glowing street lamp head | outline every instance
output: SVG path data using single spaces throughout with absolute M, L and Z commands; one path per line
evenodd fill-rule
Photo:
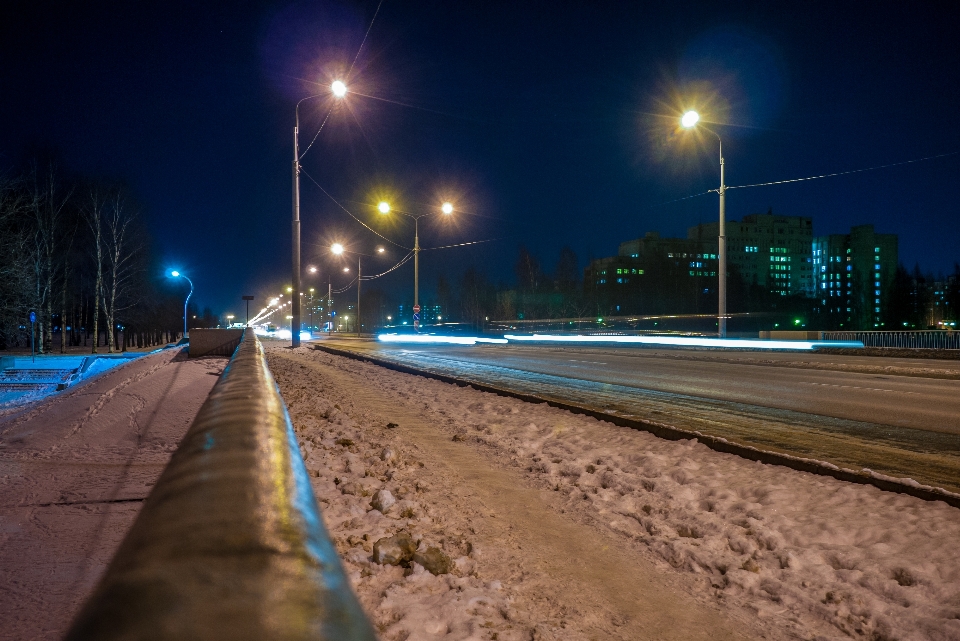
M 292 287 L 287 287 L 286 290 L 288 293 L 292 292 Z
M 384 214 L 388 214 L 390 211 L 390 206 L 387 202 L 383 201 L 381 201 L 378 205 L 378 209 L 380 213 Z
M 453 205 L 449 202 L 444 202 L 441 207 L 442 214 L 449 215 L 454 211 Z
M 180 273 L 181 272 L 174 270 L 170 273 L 172 277 L 180 277 Z
M 346 84 L 339 80 L 337 80 L 332 83 L 331 88 L 332 93 L 338 98 L 342 98 L 347 93 L 347 89 Z
M 695 111 L 691 110 L 684 113 L 681 119 L 681 125 L 685 128 L 691 128 L 699 122 L 700 118 L 699 114 Z
M 331 251 L 336 255 L 340 255 L 344 253 L 344 248 L 342 244 L 338 243 L 334 243 L 331 247 Z
M 377 252 L 382 254 L 383 253 L 385 252 L 385 248 L 381 246 L 377 247 Z
M 350 271 L 350 268 L 348 267 L 344 267 L 342 271 L 346 273 Z
M 314 266 L 312 266 L 308 268 L 309 273 L 317 273 L 317 268 Z

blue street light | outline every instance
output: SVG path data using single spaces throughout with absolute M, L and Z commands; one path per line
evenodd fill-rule
M 189 300 L 192 295 L 194 288 L 192 281 L 185 275 L 176 270 L 172 270 L 169 274 L 176 279 L 181 277 L 187 280 L 190 285 L 190 291 L 186 298 L 184 305 L 184 311 L 183 315 L 184 327 L 183 338 L 187 338 L 187 309 Z

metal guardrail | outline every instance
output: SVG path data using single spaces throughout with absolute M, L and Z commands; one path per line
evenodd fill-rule
M 895 348 L 906 349 L 960 349 L 960 332 L 954 331 L 922 330 L 920 331 L 905 331 L 823 332 L 823 339 L 828 340 L 853 340 L 863 342 L 865 347 Z
M 286 408 L 265 360 L 263 348 L 252 332 L 248 331 L 150 495 L 103 577 L 67 633 L 66 640 L 174 639 L 181 640 L 375 640 L 375 634 L 351 589 L 335 549 L 324 528 Z

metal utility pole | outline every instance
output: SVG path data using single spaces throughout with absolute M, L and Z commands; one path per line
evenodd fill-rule
M 254 296 L 250 295 L 245 295 L 241 297 L 246 303 L 246 313 L 245 326 L 249 325 L 249 302 L 255 298 Z
M 357 311 L 356 315 L 357 333 L 357 338 L 360 338 L 361 331 L 360 318 L 360 302 L 362 274 L 361 271 L 361 256 L 358 255 L 357 287 Z
M 332 330 L 333 325 L 332 304 L 332 285 L 330 281 L 328 281 L 327 313 L 328 319 L 328 337 Z
M 720 146 L 720 173 L 719 202 L 719 259 L 718 268 L 719 272 L 718 289 L 718 333 L 720 338 L 725 338 L 727 334 L 726 289 L 726 275 L 727 271 L 726 262 L 725 209 L 725 166 L 722 151 L 722 140 Z
M 299 165 L 298 133 L 299 123 L 299 102 L 295 111 L 295 125 L 293 133 L 293 159 L 292 172 L 293 186 L 292 219 L 292 286 L 293 290 L 292 299 L 291 346 L 295 348 L 300 346 L 300 317 L 301 313 L 299 296 L 300 288 L 300 240 Z
M 418 236 L 418 218 L 415 218 L 415 241 L 414 245 L 415 277 L 414 306 L 418 306 L 419 269 L 419 252 L 420 250 Z

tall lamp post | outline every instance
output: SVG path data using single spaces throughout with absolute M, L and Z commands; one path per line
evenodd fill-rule
M 292 278 L 294 294 L 292 298 L 292 310 L 291 333 L 292 347 L 300 347 L 300 330 L 301 308 L 299 297 L 301 283 L 300 278 L 300 217 L 299 190 L 300 157 L 298 140 L 299 120 L 299 106 L 303 102 L 326 94 L 318 94 L 301 99 L 297 104 L 295 110 L 295 118 L 292 173 L 293 173 L 292 226 Z M 337 98 L 341 98 L 347 94 L 347 87 L 342 81 L 336 80 L 330 87 L 331 93 Z
M 361 330 L 360 300 L 361 290 L 362 271 L 361 261 L 362 257 L 371 255 L 347 251 L 341 243 L 334 243 L 331 247 L 331 252 L 336 255 L 353 254 L 357 256 L 358 263 L 357 280 L 357 298 L 356 319 L 357 337 L 360 338 Z M 383 254 L 385 250 L 383 247 L 377 247 L 377 254 Z
M 186 275 L 182 274 L 178 271 L 175 270 L 171 272 L 171 276 L 177 278 L 183 277 L 190 285 L 190 291 L 185 300 L 183 317 L 184 325 L 183 338 L 187 338 L 187 309 L 189 300 L 192 295 L 194 288 L 192 281 Z
M 414 220 L 415 224 L 414 258 L 415 268 L 414 297 L 414 308 L 419 306 L 418 298 L 419 280 L 419 254 L 420 250 L 418 234 L 418 222 L 420 218 L 436 212 L 432 212 L 416 215 L 398 210 L 392 210 L 388 202 L 380 202 L 378 205 L 378 211 L 385 216 L 393 211 L 406 216 Z M 445 202 L 440 206 L 440 211 L 443 215 L 448 216 L 454 212 L 454 206 L 449 202 Z
M 720 161 L 720 185 L 718 190 L 719 198 L 719 218 L 718 289 L 718 334 L 720 338 L 725 338 L 727 333 L 726 289 L 726 257 L 725 216 L 725 165 L 722 150 L 722 141 L 717 133 L 708 128 L 702 127 L 718 138 Z M 681 117 L 681 125 L 687 129 L 691 129 L 698 124 L 700 117 L 696 111 L 688 111 Z

